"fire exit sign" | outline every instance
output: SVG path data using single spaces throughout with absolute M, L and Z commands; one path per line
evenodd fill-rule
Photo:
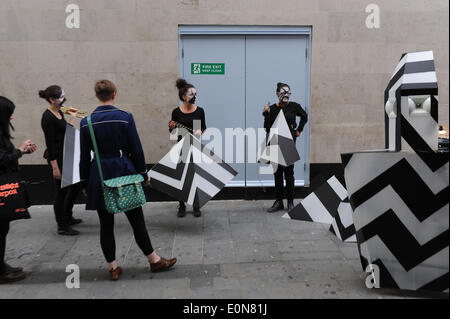
M 225 64 L 223 63 L 191 63 L 191 74 L 197 75 L 206 74 L 212 74 L 221 75 L 225 74 Z

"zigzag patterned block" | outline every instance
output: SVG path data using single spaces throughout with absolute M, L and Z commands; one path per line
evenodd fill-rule
M 385 126 L 386 148 L 392 150 L 398 151 L 403 150 L 412 150 L 420 152 L 432 152 L 438 150 L 438 88 L 435 70 L 433 52 L 431 51 L 419 52 L 407 53 L 402 56 L 395 70 L 385 91 Z
M 353 225 L 351 208 L 348 201 L 347 192 L 345 188 L 335 175 L 330 178 L 307 196 L 296 206 L 290 211 L 283 216 L 284 218 L 321 223 L 330 224 L 330 231 L 340 239 L 344 241 L 351 242 L 355 242 L 355 230 Z
M 147 174 L 151 179 L 151 186 L 156 189 L 171 196 L 175 199 L 193 205 L 203 206 L 221 190 L 237 173 L 235 170 L 202 144 L 197 138 L 189 134 L 177 143 Z
M 300 157 L 290 131 L 283 112 L 280 111 L 270 130 L 267 140 L 267 145 L 264 141 L 261 147 L 261 153 L 258 159 L 259 162 L 264 163 L 274 163 L 285 167 L 293 164 L 300 159 Z
M 363 270 L 370 264 L 377 264 L 380 270 L 380 287 L 397 288 L 411 290 L 429 290 L 446 291 L 449 287 L 449 153 L 434 153 L 418 154 L 410 152 L 395 152 L 382 151 L 378 152 L 365 152 L 341 155 L 345 168 L 345 179 L 350 201 Z M 429 165 L 431 162 L 444 164 L 432 170 Z
M 61 188 L 63 188 L 71 185 L 80 182 L 79 166 L 80 158 L 80 132 L 76 129 L 70 125 L 67 125 L 65 134 L 63 156 L 63 167 L 61 184 Z

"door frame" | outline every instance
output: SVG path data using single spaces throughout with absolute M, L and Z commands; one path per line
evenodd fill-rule
M 179 61 L 179 75 L 184 78 L 184 62 L 183 41 L 182 37 L 186 35 L 302 35 L 307 37 L 306 45 L 307 49 L 306 60 L 306 66 L 305 83 L 307 83 L 306 92 L 306 103 L 305 110 L 308 115 L 308 121 L 307 125 L 308 133 L 308 137 L 306 140 L 306 149 L 305 154 L 307 161 L 305 161 L 306 165 L 304 177 L 304 181 L 296 180 L 294 186 L 309 186 L 310 182 L 310 132 L 311 114 L 310 110 L 311 92 L 311 59 L 312 33 L 312 26 L 253 26 L 237 25 L 233 26 L 217 25 L 184 25 L 180 24 L 178 27 Z M 246 187 L 248 182 L 245 182 Z M 244 186 L 242 185 L 235 185 L 238 186 Z

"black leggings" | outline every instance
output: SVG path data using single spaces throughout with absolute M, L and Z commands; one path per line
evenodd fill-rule
M 103 253 L 107 262 L 110 263 L 116 260 L 116 249 L 114 233 L 114 214 L 110 213 L 102 209 L 97 210 L 100 221 L 100 242 Z M 151 243 L 145 223 L 142 207 L 139 207 L 125 213 L 126 217 L 128 218 L 129 222 L 132 227 L 135 239 L 138 246 L 146 256 L 150 255 L 154 250 Z
M 6 247 L 6 238 L 9 231 L 9 221 L 1 221 L 0 224 L 0 274 L 2 274 L 6 271 L 5 260 L 4 262 Z
M 68 227 L 69 223 L 73 216 L 73 208 L 77 197 L 80 191 L 80 183 L 71 185 L 61 189 L 61 180 L 54 179 L 55 192 L 54 205 L 54 212 L 56 221 L 59 229 L 64 229 Z
M 283 174 L 286 181 L 286 197 L 289 202 L 293 201 L 294 195 L 294 164 L 286 167 L 279 165 L 278 166 L 277 170 L 274 175 L 276 192 L 277 194 L 277 200 L 282 201 L 284 196 L 283 191 Z

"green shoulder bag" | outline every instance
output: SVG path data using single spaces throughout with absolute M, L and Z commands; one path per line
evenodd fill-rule
M 100 159 L 90 114 L 87 118 L 88 125 L 98 167 L 104 195 L 104 200 L 106 208 L 109 213 L 119 213 L 129 211 L 135 208 L 142 206 L 146 203 L 146 200 L 142 185 L 144 178 L 139 174 L 118 177 L 106 180 L 104 180 L 101 165 Z

